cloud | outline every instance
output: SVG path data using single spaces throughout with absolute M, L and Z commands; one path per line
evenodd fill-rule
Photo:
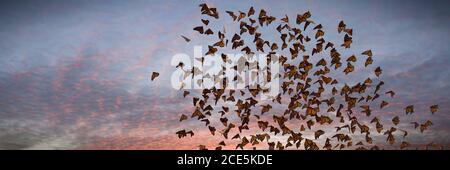
M 169 68 L 170 55 L 180 52 L 190 52 L 190 44 L 186 45 L 178 35 L 186 35 L 193 39 L 191 44 L 204 44 L 209 42 L 204 38 L 196 37 L 191 28 L 200 23 L 197 4 L 191 4 L 184 1 L 157 3 L 137 2 L 133 4 L 116 1 L 108 3 L 76 2 L 59 2 L 53 3 L 35 3 L 7 4 L 8 10 L 0 10 L 0 20 L 4 26 L 0 28 L 0 61 L 0 149 L 194 149 L 202 143 L 211 148 L 223 139 L 218 135 L 211 137 L 203 124 L 195 121 L 178 123 L 179 115 L 192 113 L 191 101 L 182 97 L 180 93 L 170 87 L 169 80 L 173 68 Z M 387 1 L 374 3 L 370 2 L 351 1 L 347 3 L 311 2 L 300 3 L 293 1 L 275 5 L 270 2 L 243 5 L 274 8 L 268 13 L 277 15 L 287 13 L 293 15 L 301 11 L 312 10 L 314 18 L 332 32 L 338 20 L 343 19 L 355 29 L 355 44 L 355 49 L 373 48 L 376 64 L 384 67 L 383 79 L 386 83 L 383 90 L 394 89 L 398 95 L 385 112 L 374 113 L 386 117 L 384 122 L 389 122 L 393 113 L 402 113 L 404 105 L 411 104 L 419 106 L 413 116 L 402 116 L 401 128 L 407 128 L 412 120 L 421 122 L 432 119 L 435 123 L 429 131 L 419 136 L 414 133 L 408 138 L 418 143 L 429 141 L 449 143 L 449 85 L 450 72 L 447 68 L 450 63 L 446 46 L 449 22 L 443 22 L 448 16 L 447 5 L 435 5 L 423 2 L 400 3 Z M 242 4 L 210 1 L 219 9 L 244 10 Z M 181 128 L 195 129 L 196 135 L 192 138 L 178 139 L 174 133 Z M 434 115 L 428 114 L 427 107 L 432 104 L 439 104 L 441 110 Z M 161 75 L 154 83 L 148 80 L 151 71 L 159 71 Z M 346 80 L 355 81 L 371 73 L 360 71 L 357 76 Z M 357 54 L 361 51 L 346 51 Z M 230 33 L 234 28 L 226 28 Z M 232 143 L 227 147 L 233 149 Z

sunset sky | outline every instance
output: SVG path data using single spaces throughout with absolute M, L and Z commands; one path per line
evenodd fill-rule
M 182 92 L 171 88 L 170 77 L 175 69 L 170 63 L 172 56 L 177 53 L 193 54 L 192 44 L 204 45 L 208 43 L 191 29 L 201 24 L 200 1 L 175 0 L 171 1 L 155 0 L 132 1 L 110 0 L 44 0 L 40 1 L 3 1 L 0 8 L 0 149 L 196 149 L 199 144 L 214 146 L 223 139 L 219 135 L 212 136 L 202 123 L 194 120 L 178 123 L 180 114 L 190 115 L 193 110 L 191 99 L 183 98 Z M 386 120 L 392 119 L 393 112 L 402 116 L 401 127 L 411 127 L 410 122 L 432 120 L 434 125 L 422 134 L 411 132 L 407 139 L 413 143 L 422 144 L 433 142 L 449 146 L 450 142 L 450 13 L 448 1 L 381 0 L 367 1 L 356 0 L 332 1 L 232 1 L 204 1 L 210 6 L 218 8 L 220 15 L 228 22 L 232 22 L 224 10 L 247 11 L 252 5 L 258 12 L 262 7 L 271 15 L 281 18 L 286 14 L 293 19 L 296 14 L 311 11 L 313 20 L 323 25 L 333 40 L 339 21 L 344 20 L 353 30 L 353 44 L 351 50 L 358 55 L 366 49 L 373 49 L 375 62 L 372 67 L 381 66 L 383 70 L 382 80 L 386 83 L 385 89 L 394 89 L 397 94 L 386 112 L 375 114 L 386 115 Z M 186 128 L 194 129 L 196 133 L 192 138 L 178 139 L 174 132 Z M 357 66 L 355 75 L 345 81 L 354 82 L 374 74 L 370 71 L 360 71 Z M 405 117 L 403 108 L 410 104 L 415 104 L 415 114 Z M 428 111 L 432 104 L 439 104 L 439 111 L 433 115 Z M 150 76 L 153 71 L 161 73 L 155 82 L 150 81 Z M 184 34 L 193 40 L 188 44 L 179 36 Z

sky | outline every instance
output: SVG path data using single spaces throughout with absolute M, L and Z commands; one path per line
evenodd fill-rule
M 410 126 L 408 120 L 433 120 L 434 125 L 424 134 L 411 134 L 410 140 L 419 143 L 436 142 L 450 147 L 450 140 L 450 80 L 450 48 L 450 13 L 448 1 L 381 0 L 373 1 L 350 0 L 336 1 L 236 1 L 193 1 L 175 0 L 171 1 L 153 0 L 142 1 L 98 0 L 55 0 L 25 1 L 3 1 L 0 8 L 0 149 L 195 149 L 201 144 L 213 145 L 222 139 L 217 136 L 211 137 L 201 122 L 189 121 L 180 125 L 178 121 L 180 114 L 193 112 L 191 101 L 183 98 L 182 94 L 170 86 L 170 75 L 176 69 L 169 64 L 173 55 L 179 53 L 193 54 L 192 44 L 205 44 L 210 42 L 197 36 L 192 28 L 201 24 L 199 3 L 204 2 L 219 9 L 220 17 L 228 17 L 224 10 L 245 11 L 252 6 L 258 11 L 263 7 L 269 14 L 280 18 L 286 14 L 293 18 L 296 14 L 311 11 L 313 20 L 323 25 L 326 31 L 332 32 L 341 19 L 354 30 L 352 50 L 357 54 L 366 49 L 374 51 L 374 65 L 383 67 L 383 78 L 388 89 L 395 89 L 397 96 L 387 114 L 401 111 L 408 103 L 417 105 L 416 114 L 405 119 L 400 126 Z M 197 130 L 193 138 L 178 139 L 174 132 L 187 127 Z M 434 115 L 427 113 L 427 107 L 437 103 L 441 109 Z M 372 73 L 360 71 L 348 82 L 357 81 Z M 156 81 L 150 81 L 150 74 L 155 70 L 161 74 Z M 179 35 L 185 35 L 193 39 L 189 45 Z

